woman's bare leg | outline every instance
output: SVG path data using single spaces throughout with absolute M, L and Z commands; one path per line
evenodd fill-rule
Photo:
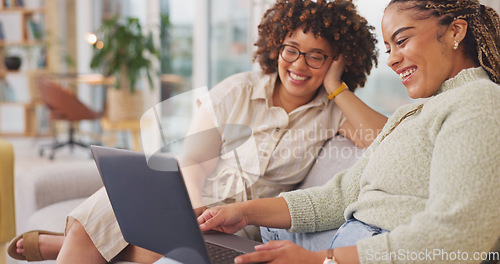
M 104 258 L 97 249 L 84 228 L 81 223 L 75 220 L 68 231 L 61 249 L 57 258 L 57 263 L 73 263 L 77 264 L 82 263 L 90 263 L 94 264 L 103 263 L 107 263 Z M 153 252 L 133 245 L 128 245 L 114 260 L 130 261 L 140 263 L 153 263 L 162 257 L 162 255 Z
M 102 256 L 95 246 L 84 228 L 76 219 L 69 229 L 56 261 L 56 263 L 74 263 L 72 264 L 85 263 L 97 264 L 101 263 L 105 264 L 107 262 Z
M 121 261 L 127 261 L 139 263 L 144 263 L 146 264 L 155 262 L 162 257 L 162 255 L 145 249 L 143 248 L 132 245 L 128 245 L 114 260 Z

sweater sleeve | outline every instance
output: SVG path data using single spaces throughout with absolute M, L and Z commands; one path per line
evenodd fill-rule
M 500 100 L 493 92 L 481 102 L 476 101 L 474 106 L 452 112 L 443 122 L 435 138 L 430 171 L 429 197 L 424 210 L 414 216 L 409 224 L 400 226 L 390 232 L 359 241 L 357 247 L 361 263 L 478 263 L 492 247 L 500 234 L 500 208 L 497 203 L 500 192 L 500 111 L 497 103 L 491 102 Z
M 337 174 L 328 182 L 322 186 L 282 193 L 280 194 L 285 200 L 289 209 L 292 221 L 291 228 L 287 231 L 292 232 L 315 232 L 339 228 L 345 222 L 344 213 L 347 206 L 357 200 L 360 189 L 360 176 L 367 162 L 371 152 L 371 148 L 368 148 L 360 159 L 352 167 Z

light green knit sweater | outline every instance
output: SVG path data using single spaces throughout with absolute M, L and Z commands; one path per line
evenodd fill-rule
M 388 121 L 382 132 L 357 163 L 351 168 L 338 174 L 324 186 L 280 194 L 287 202 L 292 220 L 291 232 L 311 232 L 337 228 L 348 219 L 353 218 L 392 231 L 357 242 L 357 248 L 361 263 L 427 263 L 435 261 L 441 263 L 480 263 L 472 260 L 482 252 L 488 252 L 500 236 L 500 98 L 500 86 L 491 81 L 482 68 L 462 70 L 457 76 L 445 82 L 436 94 L 425 102 L 422 109 L 404 120 L 384 140 L 380 140 L 402 116 L 418 107 L 419 103 L 400 107 Z M 466 261 L 459 260 L 468 257 Z

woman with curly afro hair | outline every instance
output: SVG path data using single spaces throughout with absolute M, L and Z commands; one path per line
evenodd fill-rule
M 266 12 L 258 28 L 259 37 L 256 43 L 257 48 L 255 59 L 260 65 L 264 73 L 268 74 L 276 72 L 278 68 L 278 58 L 280 54 L 280 48 L 286 38 L 291 36 L 296 30 L 301 29 L 305 33 L 310 32 L 316 37 L 327 41 L 332 50 L 330 55 L 337 60 L 337 56 L 342 56 L 345 62 L 344 71 L 341 78 L 353 92 L 358 87 L 363 87 L 373 65 L 377 63 L 376 38 L 370 31 L 374 28 L 369 26 L 366 19 L 356 13 L 354 4 L 350 1 L 319 1 L 315 2 L 311 1 L 289 0 L 291 1 L 279 1 Z
M 377 62 L 376 38 L 371 32 L 372 28 L 364 18 L 357 13 L 356 8 L 351 1 L 338 1 L 280 0 L 267 10 L 258 28 L 258 39 L 255 44 L 257 48 L 254 58 L 261 66 L 263 76 L 276 76 L 274 84 L 266 89 L 272 90 L 273 105 L 284 109 L 288 113 L 311 102 L 314 98 L 330 99 L 329 106 L 341 110 L 342 120 L 337 132 L 352 140 L 358 147 L 367 147 L 378 133 L 378 129 L 385 124 L 386 118 L 368 107 L 352 93 L 357 87 L 363 87 L 372 68 Z
M 386 117 L 373 110 L 352 93 L 356 88 L 364 85 L 368 74 L 377 61 L 376 41 L 366 20 L 358 14 L 352 2 L 348 0 L 325 1 L 293 0 L 278 0 L 265 14 L 260 25 L 255 60 L 260 63 L 262 70 L 237 74 L 226 79 L 210 90 L 209 95 L 198 98 L 199 111 L 192 122 L 191 132 L 204 131 L 227 124 L 240 124 L 251 128 L 257 151 L 254 159 L 248 154 L 253 152 L 245 143 L 237 152 L 245 153 L 245 160 L 241 160 L 242 169 L 235 165 L 234 158 L 224 154 L 216 162 L 205 162 L 203 146 L 197 145 L 197 150 L 182 157 L 179 163 L 201 164 L 182 169 L 194 208 L 203 208 L 206 192 L 222 198 L 223 204 L 259 198 L 273 197 L 284 191 L 292 190 L 305 178 L 325 142 L 338 133 L 353 141 L 357 146 L 364 148 L 370 145 L 386 122 Z M 40 235 L 40 251 L 42 259 L 57 258 L 60 263 L 106 263 L 116 258 L 143 263 L 153 262 L 161 256 L 126 243 L 122 235 L 104 190 L 100 190 L 71 213 L 66 228 L 66 237 Z M 222 130 L 222 141 L 218 143 L 207 142 L 218 146 L 219 152 L 235 143 L 226 139 Z M 240 235 L 259 238 L 259 228 L 249 228 Z M 23 242 L 21 238 L 15 245 L 18 257 L 24 254 Z M 239 183 L 246 188 L 239 192 L 228 190 Z M 257 180 L 250 184 L 243 182 L 256 172 Z M 41 244 L 48 238 L 52 239 L 50 247 Z M 206 185 L 214 187 L 206 191 Z M 236 195 L 226 197 L 229 192 Z

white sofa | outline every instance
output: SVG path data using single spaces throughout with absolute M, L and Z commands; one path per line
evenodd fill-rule
M 64 230 L 66 215 L 79 204 L 103 185 L 94 162 L 90 160 L 70 163 L 48 165 L 24 172 L 16 177 L 16 211 L 17 233 L 20 234 L 29 230 L 39 229 L 60 232 Z M 326 143 L 316 162 L 304 182 L 298 188 L 304 188 L 323 184 L 339 171 L 350 167 L 362 154 L 363 150 L 354 146 L 352 142 L 341 136 L 337 136 Z

